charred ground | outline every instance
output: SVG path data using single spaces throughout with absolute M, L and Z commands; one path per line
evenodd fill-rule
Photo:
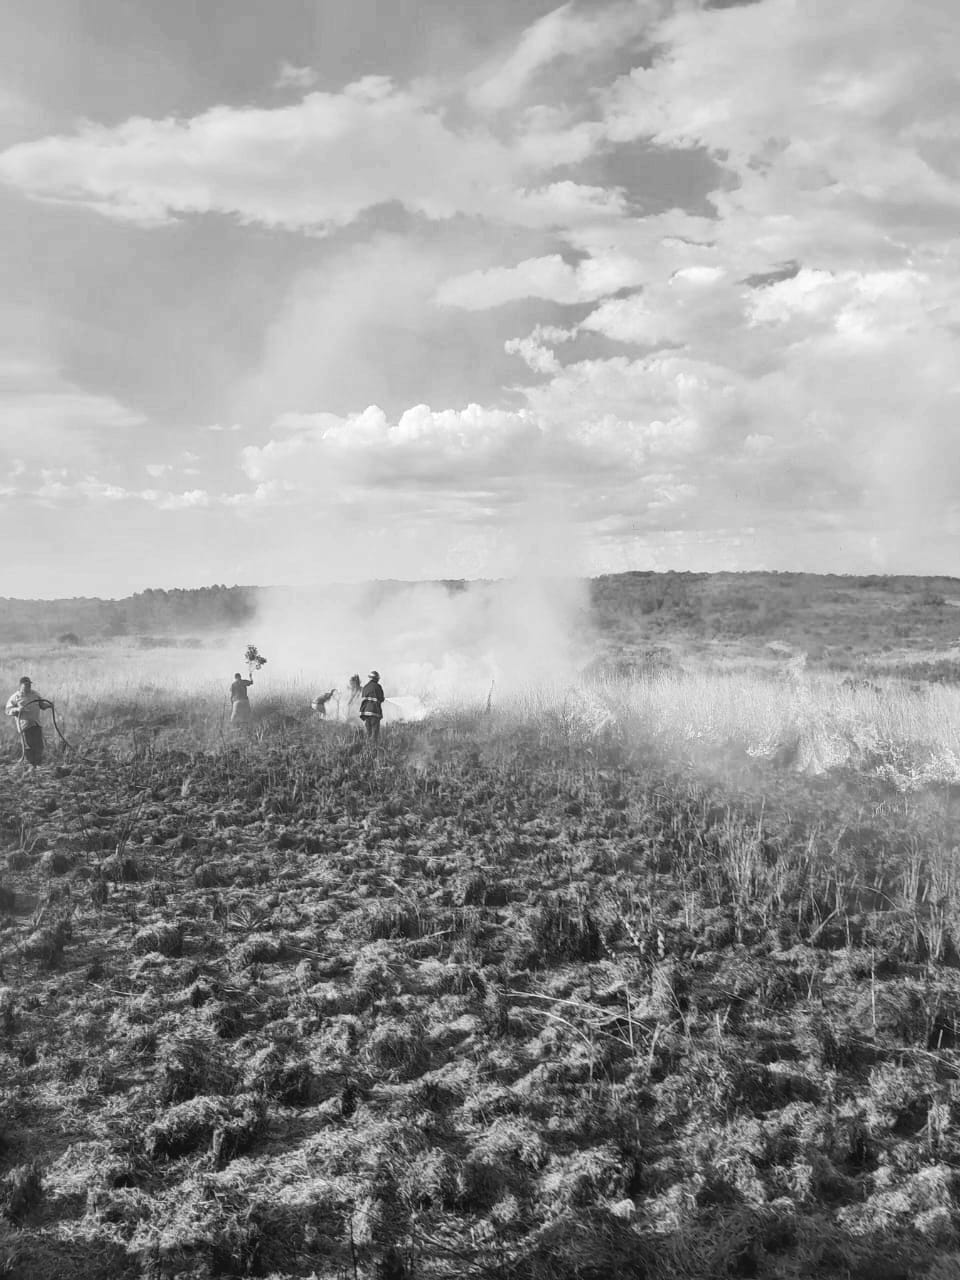
M 853 770 L 809 779 L 727 751 L 690 768 L 665 744 L 610 728 L 586 736 L 560 714 L 524 724 L 503 716 L 461 715 L 392 729 L 377 756 L 364 753 L 349 732 L 266 724 L 255 740 L 205 749 L 116 746 L 90 732 L 83 749 L 36 773 L 0 772 L 2 822 L 0 1273 L 12 1277 L 411 1276 L 560 1277 L 945 1277 L 960 1267 L 957 1202 L 960 1155 L 960 899 L 954 846 L 959 791 L 945 786 L 906 796 Z

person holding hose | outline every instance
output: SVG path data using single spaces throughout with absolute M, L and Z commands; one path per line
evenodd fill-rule
M 33 689 L 30 677 L 24 675 L 20 680 L 18 689 L 8 699 L 5 710 L 8 716 L 15 717 L 21 743 L 22 757 L 25 762 L 35 767 L 42 762 L 44 747 L 43 733 L 40 721 L 40 712 L 53 709 L 53 702 L 44 698 Z

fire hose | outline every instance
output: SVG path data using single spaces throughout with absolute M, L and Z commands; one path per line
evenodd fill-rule
M 60 728 L 56 715 L 55 704 L 51 702 L 50 707 L 53 724 L 59 738 L 62 744 L 65 749 L 72 749 L 72 746 L 65 737 Z
M 25 723 L 18 707 L 16 715 L 16 720 L 21 751 L 20 764 L 26 760 L 26 746 L 24 730 Z M 55 705 L 51 700 L 43 699 L 48 702 L 55 730 L 62 744 L 65 749 L 72 749 L 72 745 L 68 742 L 60 728 L 56 715 Z M 39 705 L 40 699 L 35 700 Z M 32 702 L 25 705 L 33 705 Z

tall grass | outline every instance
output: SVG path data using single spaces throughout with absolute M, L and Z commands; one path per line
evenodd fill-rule
M 520 723 L 539 726 L 543 733 L 579 743 L 606 732 L 657 740 L 679 751 L 725 746 L 813 774 L 851 765 L 885 777 L 904 789 L 960 779 L 960 688 L 933 684 L 920 691 L 892 678 L 879 684 L 853 686 L 831 673 L 812 673 L 796 667 L 778 672 L 759 665 L 756 669 L 664 671 L 630 680 L 537 682 L 509 691 L 470 690 L 453 700 L 425 690 L 387 690 L 424 697 L 432 713 L 450 723 L 485 716 L 490 726 Z M 228 684 L 237 665 L 216 648 L 145 648 L 119 643 L 78 649 L 24 647 L 0 653 L 0 694 L 14 690 L 20 675 L 29 672 L 42 695 L 55 699 L 60 720 L 82 737 L 85 732 L 181 727 L 198 746 L 214 741 L 223 732 L 229 716 Z M 305 670 L 285 670 L 280 662 L 259 674 L 251 693 L 255 713 L 313 723 L 308 703 L 318 690 L 337 682 L 334 675 L 319 680 Z M 334 701 L 329 714 L 337 719 L 338 707 Z

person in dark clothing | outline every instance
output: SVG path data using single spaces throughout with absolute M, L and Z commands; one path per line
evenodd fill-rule
M 359 714 L 364 724 L 368 737 L 374 740 L 378 739 L 382 714 L 382 704 L 385 699 L 385 695 L 380 682 L 379 672 L 373 670 L 368 674 L 367 682 L 362 688 Z
M 233 682 L 230 687 L 231 707 L 231 722 L 236 725 L 245 725 L 250 722 L 251 712 L 247 689 L 253 684 L 252 677 L 248 679 L 243 679 L 240 673 L 235 673 Z

